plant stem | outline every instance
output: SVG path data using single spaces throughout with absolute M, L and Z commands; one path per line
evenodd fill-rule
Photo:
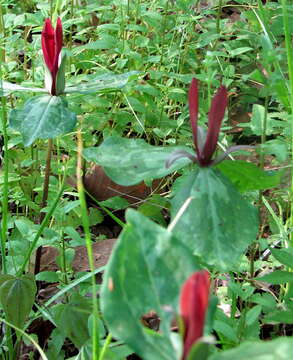
M 6 54 L 5 53 L 5 43 L 4 45 L 5 38 L 5 32 L 4 17 L 5 11 L 3 7 L 2 1 L 1 0 L 0 7 L 0 33 L 2 34 L 3 40 L 3 45 L 1 46 L 0 47 L 0 61 L 1 63 L 5 63 Z M 1 78 L 2 80 L 2 77 Z
M 94 275 L 94 259 L 91 239 L 90 230 L 89 220 L 85 195 L 83 183 L 82 178 L 82 151 L 83 147 L 81 130 L 79 129 L 77 133 L 77 169 L 76 173 L 77 177 L 77 186 L 79 197 L 81 209 L 83 226 L 87 251 L 90 270 L 93 274 L 91 278 L 92 282 L 92 304 L 93 308 L 92 315 L 93 313 L 92 332 L 92 341 L 93 349 L 92 360 L 98 360 L 99 356 L 99 340 L 98 327 L 97 320 L 99 315 L 98 310 L 97 292 L 96 279 Z
M 169 6 L 169 0 L 167 0 L 166 3 L 164 10 L 164 16 L 161 33 L 162 34 L 161 39 L 161 51 L 160 64 L 160 68 L 161 68 L 163 64 L 164 48 L 165 36 L 166 30 L 167 14 Z
M 222 9 L 222 0 L 219 0 L 218 7 L 217 17 L 216 22 L 216 30 L 219 35 L 221 30 L 220 27 L 220 20 Z
M 293 55 L 292 50 L 291 35 L 289 27 L 289 23 L 288 19 L 289 19 L 287 7 L 287 0 L 282 0 L 283 21 L 285 38 L 286 49 L 287 57 L 288 73 L 289 79 L 290 99 L 291 117 L 292 127 L 293 123 Z M 291 203 L 290 226 L 292 229 L 293 225 L 293 165 L 293 137 L 291 132 L 291 188 L 290 195 Z M 293 237 L 291 231 L 290 236 L 290 243 L 293 247 Z
M 112 339 L 112 335 L 113 334 L 109 333 L 106 338 L 103 346 L 100 353 L 99 360 L 103 360 L 109 345 Z
M 40 226 L 36 235 L 35 236 L 27 253 L 24 261 L 21 268 L 20 269 L 17 274 L 18 276 L 22 274 L 25 270 L 27 263 L 28 263 L 38 241 L 44 229 L 47 225 L 48 224 L 51 217 L 54 212 L 63 193 L 65 187 L 64 182 L 65 180 L 63 180 L 63 183 L 55 200 L 48 212 L 46 213 L 45 217 L 40 225 Z M 66 173 L 65 171 L 64 178 L 65 179 L 66 179 Z
M 4 177 L 2 199 L 2 210 L 1 233 L 1 246 L 2 268 L 2 273 L 7 274 L 6 253 L 7 232 L 8 210 L 8 184 L 9 162 L 8 144 L 7 127 L 7 114 L 6 99 L 3 95 L 1 98 L 2 112 L 1 116 L 4 145 Z M 2 85 L 2 67 L 0 62 L 0 77 L 1 87 L 0 91 L 3 92 Z
M 48 145 L 46 163 L 44 182 L 43 189 L 43 193 L 41 205 L 41 209 L 45 208 L 47 203 L 49 188 L 49 181 L 50 175 L 51 163 L 52 143 L 53 145 L 52 139 L 48 139 Z M 36 252 L 35 263 L 35 268 L 34 272 L 35 274 L 39 273 L 40 269 L 41 260 L 42 252 L 42 246 L 38 247 L 38 248 Z M 45 212 L 40 212 L 39 223 L 43 223 L 42 222 L 45 216 Z
M 267 121 L 268 115 L 268 105 L 269 99 L 268 95 L 266 95 L 265 100 L 265 110 L 262 127 L 261 142 L 261 146 L 260 161 L 260 165 L 261 169 L 264 169 L 264 157 L 265 159 L 264 152 L 264 146 L 266 142 Z

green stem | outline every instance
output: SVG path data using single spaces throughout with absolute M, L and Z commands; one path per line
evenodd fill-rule
M 86 195 L 90 197 L 102 210 L 114 220 L 117 224 L 123 228 L 126 224 L 123 222 L 117 217 L 106 207 L 102 205 L 100 201 L 99 201 L 88 192 L 85 190 Z
M 62 195 L 64 191 L 65 185 L 64 186 L 64 181 L 63 179 L 63 183 L 55 200 L 39 227 L 38 231 L 34 238 L 30 247 L 27 253 L 24 261 L 21 268 L 20 269 L 17 274 L 18 276 L 22 274 L 25 270 L 26 266 L 28 263 L 34 250 L 37 243 L 43 231 L 49 222 L 49 221 L 55 210 Z M 66 179 L 66 172 L 64 175 L 64 179 Z
M 282 0 L 281 3 L 282 3 L 283 19 L 285 39 L 287 57 L 288 73 L 289 78 L 290 98 L 291 115 L 292 119 L 291 118 L 292 123 L 291 128 L 293 125 L 293 52 L 291 40 L 291 35 L 289 27 L 289 23 L 288 19 L 289 19 L 287 7 L 287 0 Z M 291 132 L 291 190 L 290 196 L 291 200 L 291 207 L 290 224 L 291 229 L 293 225 L 293 165 L 293 137 Z M 293 237 L 291 232 L 290 237 L 290 241 L 292 247 L 293 245 Z
M 163 63 L 164 49 L 164 45 L 166 29 L 167 15 L 168 10 L 169 6 L 169 0 L 167 0 L 166 3 L 164 11 L 164 17 L 162 27 L 162 29 L 161 34 L 162 32 L 161 41 L 161 52 L 160 63 L 160 67 L 162 67 Z
M 6 34 L 4 22 L 4 18 L 5 10 L 3 6 L 2 2 L 1 0 L 0 7 L 0 33 L 2 34 L 2 38 L 3 44 L 4 45 L 0 46 L 0 62 L 5 63 L 6 54 L 5 53 L 5 47 L 4 43 L 6 36 Z
M 219 35 L 221 31 L 220 26 L 220 20 L 222 9 L 222 0 L 219 0 L 218 9 L 216 23 L 216 30 Z
M 265 156 L 264 146 L 266 142 L 267 121 L 268 117 L 268 105 L 269 99 L 268 95 L 266 95 L 265 102 L 265 110 L 262 127 L 261 142 L 261 148 L 260 161 L 260 165 L 261 169 L 264 169 L 264 164 Z
M 82 150 L 83 148 L 81 131 L 80 129 L 77 133 L 77 173 L 77 186 L 79 197 L 81 209 L 83 226 L 87 251 L 90 270 L 94 275 L 95 267 L 90 230 L 89 220 L 86 201 L 84 188 L 82 180 Z M 100 351 L 99 346 L 99 341 L 98 326 L 97 321 L 99 314 L 98 309 L 97 292 L 96 277 L 92 275 L 91 279 L 92 283 L 92 301 L 93 311 L 92 334 L 92 341 L 93 349 L 92 360 L 98 360 Z
M 110 343 L 112 339 L 112 335 L 110 332 L 107 336 L 103 346 L 100 353 L 99 360 L 103 360 Z
M 51 164 L 51 156 L 53 143 L 51 138 L 48 141 L 48 145 L 46 163 L 44 182 L 43 189 L 43 193 L 41 205 L 41 209 L 45 208 L 47 204 L 48 195 L 49 191 L 49 183 Z M 40 269 L 41 260 L 42 252 L 42 246 L 41 246 L 37 249 L 36 253 L 35 264 L 35 269 L 34 273 L 36 274 L 39 273 Z M 45 212 L 40 212 L 39 222 L 40 224 L 43 220 L 45 216 Z
M 6 99 L 3 95 L 1 98 L 2 112 L 2 117 L 1 115 L 2 123 L 2 127 L 4 143 L 4 179 L 3 183 L 2 204 L 2 210 L 1 233 L 1 246 L 2 268 L 2 273 L 7 274 L 6 253 L 7 232 L 8 210 L 8 184 L 9 162 L 8 144 L 7 125 L 7 112 Z M 0 63 L 0 79 L 2 79 L 2 67 Z M 1 87 L 2 88 L 2 80 L 1 82 Z M 1 89 L 1 93 L 4 90 Z

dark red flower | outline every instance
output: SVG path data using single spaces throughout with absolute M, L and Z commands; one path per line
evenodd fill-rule
M 199 133 L 199 129 L 197 125 L 198 119 L 198 84 L 197 79 L 193 78 L 190 86 L 189 93 L 189 105 L 190 119 L 193 135 L 194 143 L 196 151 L 197 156 L 197 160 L 200 166 L 207 166 L 211 165 L 212 161 L 212 157 L 216 149 L 218 139 L 221 125 L 224 116 L 228 101 L 228 96 L 227 89 L 221 85 L 213 99 L 208 116 L 208 129 L 205 139 L 202 134 Z
M 209 298 L 210 280 L 209 273 L 205 269 L 192 274 L 182 286 L 180 297 L 180 314 L 182 317 L 184 325 L 184 347 L 182 360 L 185 360 L 192 346 L 199 338 L 203 336 L 203 333 L 205 321 L 206 311 L 208 307 Z
M 44 21 L 45 22 L 42 33 L 42 47 L 44 59 L 46 65 L 50 73 L 52 78 L 52 82 L 50 92 L 52 95 L 56 95 L 56 79 L 60 63 L 59 57 L 60 55 L 63 43 L 63 38 L 62 23 L 60 18 L 57 19 L 56 29 L 54 29 L 49 18 Z

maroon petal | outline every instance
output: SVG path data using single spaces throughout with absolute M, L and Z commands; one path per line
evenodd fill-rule
M 184 347 L 182 360 L 185 360 L 192 346 L 203 334 L 206 311 L 208 307 L 210 283 L 209 273 L 205 270 L 196 272 L 189 277 L 182 287 L 180 297 L 180 313 L 182 317 L 185 329 L 184 338 Z
M 45 63 L 47 66 L 50 72 L 53 73 L 55 56 L 55 46 L 54 33 L 54 29 L 52 26 L 51 21 L 48 17 L 45 21 L 44 27 L 43 27 L 41 39 L 42 45 L 43 54 Z
M 62 48 L 63 42 L 63 36 L 62 23 L 60 18 L 58 17 L 56 25 L 55 34 L 55 50 L 54 67 L 54 71 L 56 75 L 58 70 L 58 66 L 59 56 Z
M 198 83 L 197 79 L 193 78 L 189 89 L 188 99 L 189 103 L 189 107 L 190 121 L 193 135 L 193 139 L 198 158 L 200 157 L 199 154 L 199 150 L 197 142 L 197 135 L 198 129 L 197 130 L 198 115 Z
M 212 156 L 216 149 L 218 139 L 221 125 L 225 112 L 228 102 L 228 94 L 227 89 L 222 85 L 218 90 L 212 101 L 212 102 L 208 116 L 208 130 L 207 134 L 206 141 L 203 151 L 201 165 L 206 166 L 210 164 Z

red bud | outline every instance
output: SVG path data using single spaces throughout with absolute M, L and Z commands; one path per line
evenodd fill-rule
M 180 298 L 180 314 L 182 317 L 185 329 L 184 336 L 184 348 L 182 360 L 185 360 L 192 346 L 203 334 L 206 312 L 208 305 L 210 284 L 209 271 L 203 270 L 195 273 L 189 277 L 182 287 Z

